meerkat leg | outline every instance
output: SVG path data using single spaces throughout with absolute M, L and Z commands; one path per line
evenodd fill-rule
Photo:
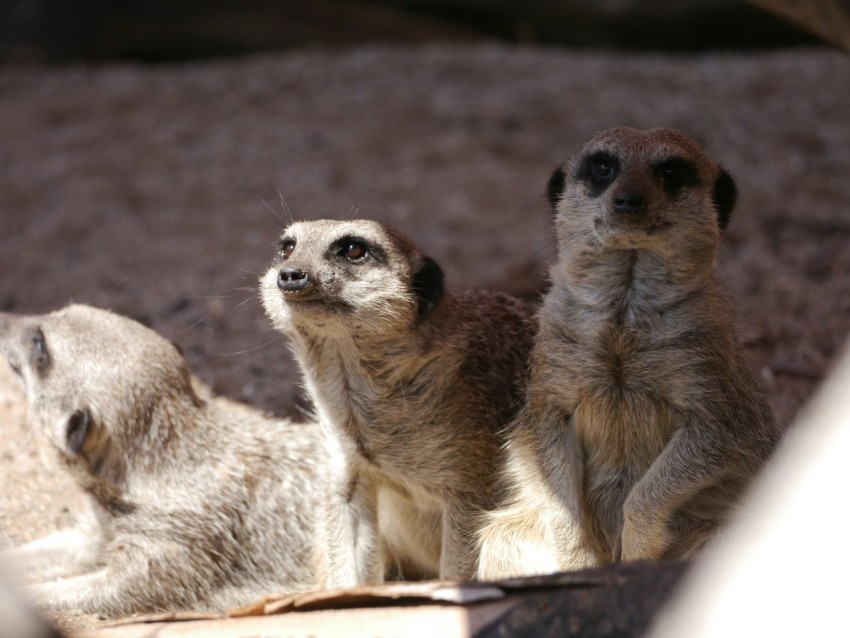
M 443 517 L 439 509 L 424 506 L 421 502 L 417 503 L 409 496 L 400 494 L 392 489 L 384 488 L 379 490 L 378 499 L 379 524 L 380 536 L 385 546 L 385 563 L 390 579 L 417 580 L 439 578 Z
M 2 555 L 26 582 L 42 582 L 76 575 L 88 572 L 95 568 L 101 555 L 102 542 L 99 536 L 91 535 L 90 530 L 71 527 L 60 530 L 52 534 L 6 552 Z
M 330 497 L 325 505 L 323 536 L 322 541 L 327 553 L 322 571 L 324 588 L 350 588 L 358 585 L 382 582 L 384 570 L 382 552 L 378 537 L 377 512 L 377 490 L 368 478 L 361 476 L 348 482 L 343 489 L 336 488 L 331 490 Z
M 702 489 L 717 481 L 721 470 L 716 457 L 716 442 L 699 436 L 698 426 L 680 428 L 645 474 L 633 487 L 624 504 L 624 524 L 621 537 L 622 545 L 622 560 L 660 559 L 664 556 L 673 541 L 669 523 L 675 511 Z
M 125 615 L 140 610 L 166 610 L 188 608 L 197 602 L 197 591 L 192 590 L 191 581 L 198 579 L 198 573 L 182 571 L 181 567 L 193 564 L 193 558 L 186 547 L 173 544 L 152 548 L 148 538 L 122 541 L 120 551 L 111 554 L 108 566 L 93 572 L 45 583 L 29 585 L 21 589 L 23 593 L 37 609 L 73 609 L 88 613 L 98 613 L 110 616 Z M 212 571 L 206 575 L 206 580 L 211 580 Z
M 123 604 L 131 598 L 123 590 L 123 579 L 116 579 L 109 569 L 105 568 L 99 571 L 54 581 L 25 586 L 22 590 L 26 598 L 38 609 L 44 610 L 57 609 L 73 609 L 85 612 L 111 613 L 116 606 L 122 610 L 117 613 L 123 613 Z
M 488 515 L 486 524 L 479 530 L 478 537 L 479 546 L 478 567 L 476 576 L 478 580 L 496 580 L 526 575 L 555 573 L 560 570 L 560 565 L 543 518 L 538 512 L 529 510 L 528 503 L 519 501 Z
M 21 546 L 6 551 L 2 555 L 18 573 L 24 582 L 43 582 L 59 578 L 65 578 L 94 570 L 102 559 L 102 548 L 108 540 L 104 532 L 104 526 L 93 503 L 88 502 L 86 508 L 82 510 L 74 525 Z
M 555 438 L 546 444 L 546 454 L 541 457 L 525 437 L 517 436 L 509 443 L 506 475 L 510 481 L 512 494 L 506 506 L 487 515 L 486 523 L 479 532 L 478 579 L 486 580 L 580 569 L 597 565 L 599 561 L 587 547 L 582 525 L 581 498 L 582 463 L 579 444 L 573 428 L 555 418 L 552 426 L 543 430 Z
M 474 578 L 476 574 L 476 535 L 478 521 L 480 517 L 480 510 L 472 507 L 467 503 L 450 502 L 444 507 L 442 533 L 442 543 L 440 559 L 440 578 L 451 580 L 468 580 Z

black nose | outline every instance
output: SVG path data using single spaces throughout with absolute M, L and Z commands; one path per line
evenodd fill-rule
M 279 272 L 277 283 L 278 287 L 281 291 L 298 291 L 303 289 L 309 284 L 309 276 L 305 271 L 295 268 L 282 268 Z
M 645 200 L 643 195 L 622 192 L 615 195 L 613 203 L 615 211 L 622 213 L 632 215 L 643 212 L 645 205 Z

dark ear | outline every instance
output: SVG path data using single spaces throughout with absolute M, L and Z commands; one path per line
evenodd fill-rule
M 720 174 L 715 182 L 713 193 L 713 202 L 717 211 L 718 217 L 718 221 L 721 231 L 725 229 L 728 223 L 737 198 L 737 188 L 734 181 L 728 172 L 721 168 Z
M 547 184 L 547 197 L 553 212 L 557 212 L 557 205 L 563 193 L 565 186 L 566 175 L 563 166 L 557 168 L 550 177 Z
M 443 273 L 439 265 L 429 257 L 422 257 L 417 270 L 414 274 L 412 281 L 412 288 L 418 300 L 418 315 L 420 319 L 424 319 L 432 313 L 438 304 L 444 292 L 444 280 Z
M 66 449 L 69 454 L 73 456 L 79 456 L 85 443 L 91 424 L 91 418 L 88 409 L 78 409 L 69 416 L 65 427 Z

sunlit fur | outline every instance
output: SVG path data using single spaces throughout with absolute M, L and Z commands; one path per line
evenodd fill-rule
M 740 495 L 775 446 L 779 433 L 732 330 L 731 306 L 715 276 L 715 261 L 721 235 L 720 220 L 727 218 L 734 198 L 734 183 L 688 137 L 671 130 L 612 129 L 595 137 L 563 169 L 563 188 L 559 188 L 560 174 L 550 184 L 560 256 L 551 271 L 552 285 L 539 316 L 539 333 L 531 364 L 527 402 L 512 427 L 506 474 L 512 494 L 486 521 L 481 532 L 480 578 L 489 578 L 581 568 L 621 560 L 685 558 L 701 554 L 731 513 Z M 608 188 L 596 189 L 581 175 L 588 158 L 603 153 L 618 159 L 620 171 Z M 671 193 L 659 177 L 658 166 L 671 157 L 682 158 L 693 165 L 694 184 Z M 624 215 L 614 209 L 613 197 L 624 192 L 641 194 L 646 205 L 641 215 Z
M 533 324 L 523 304 L 501 293 L 443 294 L 437 266 L 401 234 L 371 220 L 334 221 L 295 222 L 283 232 L 282 241 L 296 243 L 289 257 L 275 262 L 261 281 L 262 300 L 273 325 L 288 337 L 321 424 L 325 426 L 335 485 L 327 502 L 324 533 L 329 556 L 324 573 L 326 587 L 337 587 L 380 581 L 386 574 L 467 578 L 473 576 L 475 564 L 473 535 L 480 511 L 495 504 L 497 469 L 501 453 L 501 431 L 519 405 L 519 384 L 533 342 Z M 314 285 L 311 301 L 297 300 L 277 287 L 280 268 L 292 268 L 308 273 Z M 353 264 L 337 253 L 340 238 L 355 235 L 366 242 L 377 257 Z M 418 291 L 415 285 L 425 271 L 432 274 Z
M 246 406 L 213 396 L 190 372 L 176 347 L 149 329 L 129 319 L 96 308 L 76 305 L 43 316 L 0 315 L 0 352 L 24 380 L 33 426 L 50 440 L 60 467 L 88 493 L 90 508 L 75 525 L 12 551 L 9 557 L 20 573 L 38 582 L 25 591 L 39 608 L 73 609 L 112 617 L 142 611 L 186 609 L 217 610 L 246 603 L 267 592 L 308 590 L 313 584 L 313 518 L 322 492 L 318 468 L 322 463 L 319 430 L 315 424 L 303 425 L 272 419 Z M 89 422 L 80 449 L 69 443 L 69 435 L 84 413 Z M 48 365 L 38 367 L 37 335 L 43 335 Z

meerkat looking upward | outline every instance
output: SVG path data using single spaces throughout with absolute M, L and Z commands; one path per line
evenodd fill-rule
M 551 177 L 547 191 L 554 210 L 559 256 L 551 271 L 552 284 L 539 315 L 539 334 L 532 358 L 526 404 L 511 428 L 506 476 L 511 486 L 505 505 L 489 515 L 480 535 L 479 577 L 488 578 L 573 569 L 620 560 L 694 557 L 701 552 L 730 514 L 738 498 L 774 448 L 779 435 L 768 407 L 732 330 L 732 306 L 715 275 L 715 262 L 720 240 L 737 196 L 733 178 L 707 157 L 693 140 L 674 130 L 616 128 L 598 135 Z
M 474 534 L 481 511 L 495 506 L 496 478 L 502 446 L 501 431 L 520 405 L 520 382 L 533 341 L 533 325 L 526 305 L 500 293 L 475 293 L 456 296 L 444 291 L 442 270 L 401 233 L 369 220 L 295 222 L 283 231 L 279 257 L 261 280 L 262 301 L 273 326 L 287 335 L 321 424 L 325 427 L 332 461 L 340 477 L 327 502 L 325 540 L 329 558 L 324 581 L 331 588 L 381 581 L 384 571 L 381 556 L 415 570 L 419 575 L 469 579 L 475 573 Z

